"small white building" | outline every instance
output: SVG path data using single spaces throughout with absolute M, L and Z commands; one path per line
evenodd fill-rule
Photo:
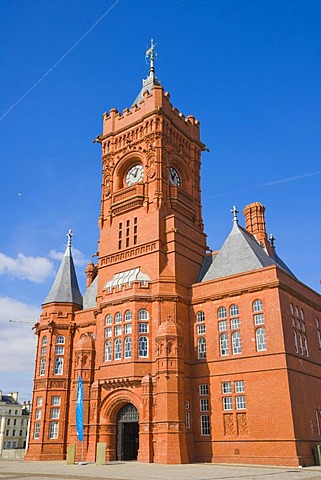
M 29 418 L 30 414 L 30 402 L 22 404 L 18 402 L 18 392 L 13 392 L 3 396 L 2 390 L 0 390 L 0 458 L 3 450 L 20 449 L 25 449 L 27 440 Z

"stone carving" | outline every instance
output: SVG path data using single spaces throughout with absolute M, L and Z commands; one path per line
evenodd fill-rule
M 224 435 L 234 435 L 234 424 L 233 415 L 231 414 L 225 414 L 223 418 L 224 420 Z
M 237 414 L 237 431 L 238 435 L 243 435 L 248 434 L 248 429 L 246 413 L 239 413 L 241 414 Z

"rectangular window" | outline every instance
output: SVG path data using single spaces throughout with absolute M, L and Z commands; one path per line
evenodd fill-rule
M 137 217 L 135 217 L 134 219 L 134 223 L 133 238 L 133 242 L 135 246 L 137 243 L 137 234 L 138 230 L 137 221 Z
M 209 394 L 209 388 L 208 384 L 202 384 L 200 385 L 199 386 L 199 395 L 204 396 Z
M 186 428 L 189 429 L 190 429 L 190 412 L 187 411 L 186 414 Z
M 130 231 L 130 220 L 127 220 L 126 223 L 126 247 L 129 247 L 129 243 Z
M 245 385 L 243 380 L 241 381 L 236 381 L 235 384 L 235 393 L 241 393 L 245 391 Z
M 320 428 L 319 413 L 317 409 L 315 410 L 315 414 L 317 429 L 318 435 L 320 435 Z
M 10 419 L 7 419 L 7 424 L 9 427 L 10 423 Z
M 205 334 L 206 331 L 205 324 L 199 324 L 201 325 L 197 325 L 197 335 L 200 335 Z
M 200 411 L 203 412 L 208 412 L 209 410 L 209 402 L 208 398 L 201 398 L 200 401 Z
M 235 319 L 231 319 L 230 323 L 231 325 L 231 329 L 236 329 L 240 328 L 240 319 L 238 318 L 233 318 Z
M 51 405 L 54 406 L 58 406 L 60 405 L 61 397 L 59 396 L 52 396 L 51 399 Z
M 246 409 L 246 403 L 245 396 L 236 396 L 236 408 L 237 410 Z
M 122 247 L 122 223 L 119 223 L 119 227 L 118 242 L 118 249 L 120 250 Z
M 210 435 L 210 420 L 209 415 L 201 415 L 201 434 L 202 436 L 206 436 Z
M 16 431 L 14 429 L 12 432 L 12 436 L 15 436 Z
M 107 337 L 107 338 L 112 336 L 112 329 L 111 327 L 107 327 L 105 330 L 105 337 Z
M 41 356 L 46 356 L 47 350 L 47 348 L 46 347 L 42 347 L 41 350 Z
M 42 406 L 42 397 L 37 397 L 36 404 L 38 406 Z
M 262 314 L 258 314 L 254 315 L 254 321 L 255 325 L 260 325 L 264 324 L 264 315 Z
M 22 430 L 20 430 L 19 435 L 21 438 L 22 434 Z
M 223 394 L 227 394 L 232 392 L 232 385 L 230 381 L 226 382 L 223 382 L 222 385 L 222 392 Z
M 139 323 L 138 326 L 138 332 L 141 333 L 148 333 L 148 323 Z
M 41 419 L 42 410 L 43 409 L 40 408 L 36 409 L 36 411 L 35 418 L 39 420 Z
M 49 422 L 49 438 L 52 439 L 57 439 L 58 437 L 58 422 Z
M 122 334 L 122 326 L 120 325 L 117 326 L 116 325 L 114 330 L 115 336 L 118 336 Z
M 226 410 L 231 410 L 233 409 L 232 404 L 232 397 L 223 397 L 223 408 L 226 412 Z
M 60 413 L 60 409 L 58 408 L 51 408 L 50 411 L 50 418 L 53 419 L 59 419 Z
M 59 346 L 55 347 L 56 356 L 57 355 L 63 355 L 64 353 L 64 347 L 62 346 Z
M 131 334 L 132 332 L 132 324 L 126 324 L 125 327 L 125 334 Z
M 218 322 L 219 330 L 220 331 L 226 331 L 228 327 L 227 325 L 227 321 L 226 320 Z

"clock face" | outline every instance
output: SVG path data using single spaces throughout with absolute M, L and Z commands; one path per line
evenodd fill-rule
M 180 186 L 181 180 L 180 182 L 180 177 L 177 171 L 172 167 L 170 167 L 169 170 L 169 180 L 170 184 L 176 186 Z
M 141 181 L 143 178 L 143 167 L 141 164 L 137 164 L 130 168 L 126 175 L 125 181 L 128 187 L 129 186 L 130 186 Z

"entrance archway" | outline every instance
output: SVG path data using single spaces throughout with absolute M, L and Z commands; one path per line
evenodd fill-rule
M 138 451 L 139 445 L 139 416 L 138 412 L 136 408 L 133 404 L 129 403 L 122 407 L 118 413 L 117 418 L 117 460 L 137 460 Z

